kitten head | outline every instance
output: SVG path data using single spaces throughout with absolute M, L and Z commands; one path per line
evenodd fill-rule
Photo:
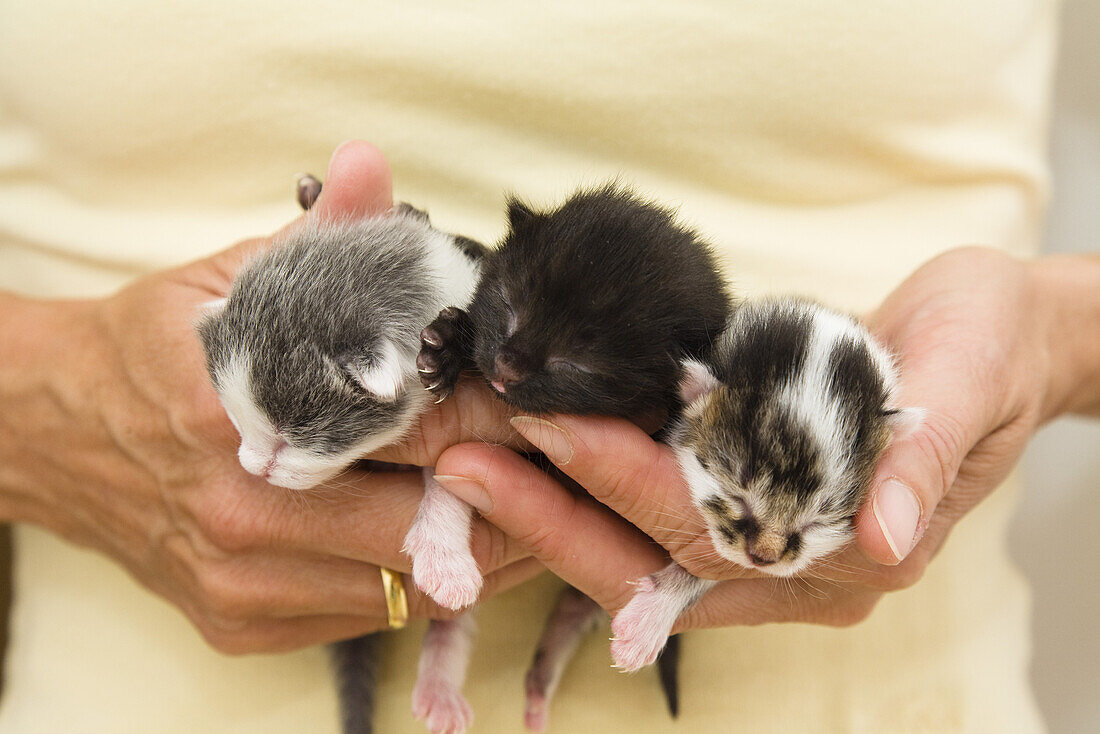
M 674 429 L 671 441 L 718 554 L 735 563 L 777 576 L 793 576 L 853 539 L 855 516 L 864 500 L 876 463 L 894 436 L 909 432 L 920 422 L 921 410 L 891 408 L 895 377 L 889 357 L 853 319 L 804 302 L 779 302 L 747 307 L 731 319 L 731 327 L 720 337 L 709 364 L 685 360 L 680 389 L 687 408 Z
M 640 200 L 621 188 L 609 186 L 576 194 L 557 210 L 542 214 L 513 199 L 509 203 L 510 228 L 501 246 L 484 263 L 482 279 L 468 313 L 477 327 L 473 352 L 477 366 L 504 400 L 532 412 L 595 413 L 632 416 L 672 407 L 679 357 L 690 353 L 722 324 L 728 309 L 726 291 L 707 248 L 692 232 L 676 225 L 668 211 Z
M 396 441 L 412 423 L 425 398 L 417 387 L 414 362 L 418 330 L 438 307 L 437 299 L 420 292 L 429 278 L 419 271 L 423 258 L 417 254 L 418 219 L 403 214 L 392 218 L 308 227 L 257 258 L 237 275 L 228 299 L 209 309 L 197 327 L 207 358 L 207 368 L 216 391 L 241 438 L 239 460 L 244 469 L 274 484 L 293 489 L 307 489 L 332 477 L 366 453 Z

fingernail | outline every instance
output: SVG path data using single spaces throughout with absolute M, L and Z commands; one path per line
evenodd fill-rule
M 895 557 L 900 562 L 910 553 L 918 538 L 917 534 L 921 515 L 921 503 L 913 491 L 906 485 L 895 478 L 890 478 L 880 485 L 872 501 L 872 510 L 881 530 Z
M 547 420 L 528 416 L 518 416 L 510 419 L 510 423 L 516 431 L 538 448 L 556 465 L 563 466 L 569 463 L 574 455 L 574 448 L 568 435 L 562 428 Z
M 483 515 L 491 514 L 494 506 L 493 501 L 481 483 L 467 477 L 452 475 L 434 475 L 433 479 L 450 493 L 474 507 Z
M 336 146 L 331 154 L 329 164 L 327 168 L 326 179 L 331 178 L 332 168 L 333 164 L 339 156 L 342 150 L 349 145 L 355 143 L 356 139 L 346 139 Z

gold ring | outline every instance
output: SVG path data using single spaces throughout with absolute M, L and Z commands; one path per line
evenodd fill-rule
M 394 631 L 404 628 L 408 620 L 409 611 L 407 597 L 401 574 L 384 567 L 380 567 L 383 587 L 387 608 L 389 628 Z

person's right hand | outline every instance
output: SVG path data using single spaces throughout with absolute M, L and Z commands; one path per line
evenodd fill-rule
M 209 382 L 194 324 L 203 303 L 225 296 L 237 269 L 249 254 L 270 245 L 272 237 L 247 241 L 208 259 L 143 278 L 103 301 L 49 302 L 13 300 L 0 319 L 0 335 L 11 348 L 0 370 L 0 510 L 5 518 L 35 522 L 71 541 L 100 550 L 124 566 L 140 582 L 182 609 L 214 648 L 231 653 L 285 650 L 384 629 L 387 618 L 378 565 L 408 573 L 409 562 L 400 549 L 421 497 L 420 472 L 365 473 L 351 470 L 327 485 L 305 492 L 285 490 L 246 473 L 236 461 L 238 438 Z M 419 433 L 375 458 L 429 466 L 446 446 L 478 436 L 517 443 L 506 419 L 512 414 L 482 386 L 470 380 L 448 403 L 429 412 Z M 378 151 L 365 143 L 344 144 L 334 154 L 321 197 L 307 217 L 370 216 L 392 206 L 390 170 Z M 473 532 L 474 555 L 486 575 L 483 598 L 537 574 L 542 567 L 496 529 L 478 521 Z M 450 616 L 407 583 L 412 615 Z

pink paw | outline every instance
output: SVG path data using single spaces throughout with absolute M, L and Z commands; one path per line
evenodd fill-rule
M 548 724 L 548 702 L 545 696 L 538 694 L 533 694 L 529 693 L 527 699 L 525 714 L 525 725 L 527 729 L 533 732 L 544 732 Z
M 612 623 L 613 642 L 610 647 L 615 666 L 627 672 L 633 672 L 654 662 L 666 643 L 676 619 L 677 609 L 669 603 L 668 599 L 657 591 L 652 580 L 648 577 L 639 581 L 634 597 L 615 617 Z
M 413 692 L 412 711 L 415 718 L 423 722 L 433 734 L 463 734 L 473 721 L 473 714 L 472 710 L 460 691 L 438 680 L 429 680 L 424 682 L 418 682 Z
M 406 551 L 411 557 L 414 582 L 419 589 L 439 605 L 454 610 L 465 608 L 476 602 L 482 586 L 483 578 L 474 559 L 467 548 L 459 550 L 435 543 L 414 531 L 406 539 Z

